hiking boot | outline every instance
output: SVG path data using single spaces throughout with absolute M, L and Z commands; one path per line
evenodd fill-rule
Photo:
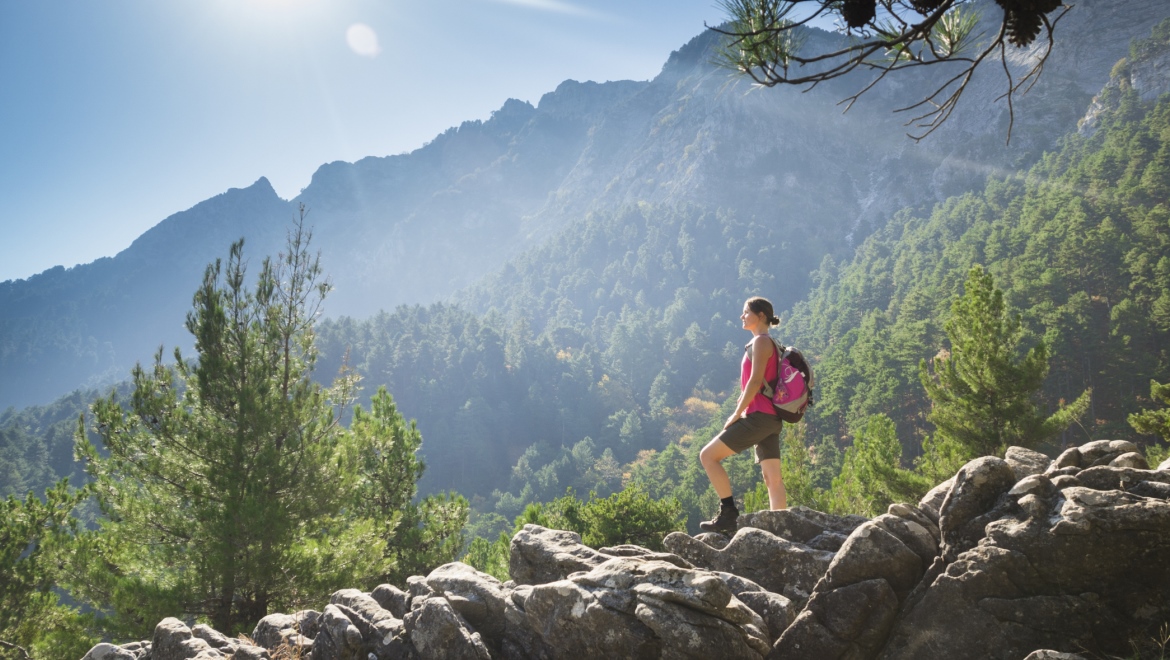
M 714 519 L 700 523 L 700 529 L 706 532 L 717 532 L 731 537 L 737 530 L 737 520 L 740 512 L 735 508 L 721 508 L 719 514 Z

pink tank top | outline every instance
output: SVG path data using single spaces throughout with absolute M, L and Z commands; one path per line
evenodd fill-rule
M 776 415 L 775 409 L 770 400 L 760 392 L 753 397 L 744 414 L 750 414 L 754 412 L 764 412 L 772 415 Z M 775 347 L 773 344 L 773 353 L 766 363 L 765 374 L 765 382 L 771 382 L 777 379 L 777 356 Z M 745 388 L 751 376 L 752 362 L 747 351 L 745 352 L 741 366 L 741 389 Z

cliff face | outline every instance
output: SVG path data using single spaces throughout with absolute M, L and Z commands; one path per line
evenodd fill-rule
M 259 622 L 249 640 L 232 640 L 202 624 L 191 628 L 173 617 L 158 623 L 152 639 L 120 646 L 99 644 L 82 660 L 211 660 L 217 658 L 311 658 L 321 660 L 416 658 L 657 658 L 962 659 L 1079 658 L 1158 651 L 1142 644 L 1170 621 L 1170 460 L 1151 471 L 1130 442 L 1101 440 L 1070 449 L 1054 460 L 1028 449 L 1009 447 L 1005 459 L 987 456 L 970 462 L 916 505 L 901 503 L 875 519 L 828 515 L 800 507 L 744 515 L 734 536 L 670 534 L 663 554 L 630 545 L 595 550 L 581 544 L 577 534 L 528 525 L 511 539 L 510 581 L 503 583 L 462 563 L 451 563 L 407 580 L 404 590 L 392 585 L 336 591 L 322 610 L 270 615 Z

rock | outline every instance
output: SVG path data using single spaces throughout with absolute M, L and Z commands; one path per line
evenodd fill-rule
M 938 554 L 939 547 L 937 537 L 917 522 L 887 513 L 875 518 L 872 522 L 893 535 L 920 558 L 924 567 L 930 565 Z
M 1079 467 L 1089 467 L 1095 462 L 1111 454 L 1124 453 L 1113 447 L 1110 440 L 1099 440 L 1084 444 L 1079 447 L 1080 462 Z M 1133 451 L 1128 449 L 1125 451 Z
M 881 648 L 898 611 L 899 600 L 886 580 L 874 579 L 860 582 L 836 589 L 814 593 L 806 608 L 774 645 L 771 657 L 782 658 L 813 658 L 829 660 L 845 657 L 871 657 Z
M 425 598 L 434 595 L 434 591 L 427 585 L 424 576 L 411 576 L 407 578 L 407 589 L 410 600 L 417 598 Z
M 791 600 L 782 595 L 762 590 L 741 592 L 735 595 L 742 603 L 760 616 L 766 629 L 768 643 L 772 644 L 791 624 L 797 616 L 797 609 Z
M 1087 660 L 1084 656 L 1077 654 L 1060 652 L 1052 650 L 1036 650 L 1029 654 L 1024 660 Z
M 357 589 L 345 589 L 332 593 L 329 604 L 343 606 L 370 626 L 374 625 L 382 621 L 395 619 L 394 615 L 385 609 L 373 598 Z
M 525 626 L 537 636 L 541 645 L 552 658 L 659 658 L 662 654 L 662 644 L 654 632 L 630 612 L 635 606 L 634 597 L 619 599 L 616 594 L 596 593 L 568 579 L 531 587 L 526 593 L 518 589 L 516 595 L 523 595 L 522 608 Z
M 1118 490 L 1098 490 L 1072 485 L 1055 497 L 1049 515 L 1027 518 L 1020 513 L 1005 515 L 987 525 L 985 539 L 961 554 L 904 609 L 879 657 L 889 659 L 1020 659 L 1038 648 L 1070 653 L 1091 648 L 1095 655 L 1130 655 L 1129 640 L 1141 637 L 1146 629 L 1170 618 L 1170 502 L 1148 499 Z M 1120 469 L 1097 467 L 1082 472 L 1104 473 Z
M 1160 463 L 1156 470 L 1160 472 L 1170 472 L 1170 458 L 1168 458 L 1161 463 Z
M 739 528 L 751 527 L 762 529 L 786 540 L 807 545 L 816 538 L 829 533 L 839 537 L 845 537 L 867 520 L 863 517 L 854 515 L 840 516 L 822 513 L 802 506 L 792 508 L 779 510 L 766 510 L 745 514 L 739 518 Z
M 854 531 L 828 567 L 822 580 L 816 587 L 817 592 L 833 590 L 876 578 L 885 580 L 900 600 L 904 599 L 922 576 L 927 565 L 922 558 L 895 536 L 884 529 L 875 521 L 871 521 Z
M 316 660 L 367 660 L 366 641 L 357 625 L 345 613 L 341 606 L 331 604 L 326 607 L 319 620 L 319 631 L 313 641 L 311 659 Z
M 82 660 L 137 660 L 137 655 L 131 651 L 110 643 L 99 643 L 88 651 Z
M 424 598 L 412 605 L 412 609 L 404 619 L 406 632 L 419 657 L 424 660 L 489 660 L 491 656 L 479 633 L 472 631 L 445 598 L 435 596 Z
M 457 561 L 439 566 L 426 577 L 427 584 L 437 593 L 443 594 L 454 609 L 476 629 L 491 640 L 499 640 L 504 635 L 506 592 L 498 579 Z
M 695 568 L 689 562 L 671 553 L 656 552 L 634 545 L 622 545 L 610 547 L 603 547 L 598 550 L 599 553 L 608 557 L 635 557 L 650 561 L 666 561 L 682 568 Z M 721 533 L 715 535 L 727 539 Z
M 727 546 L 730 541 L 730 538 L 722 534 L 711 532 L 703 532 L 693 537 L 705 544 L 717 549 L 721 549 Z
M 1074 486 L 1081 486 L 1080 481 L 1075 476 L 1067 475 L 1057 475 L 1051 477 L 1051 484 L 1059 490 Z
M 225 635 L 204 624 L 197 624 L 190 629 L 193 636 L 204 640 L 212 647 L 219 650 L 225 650 L 226 655 L 231 655 L 234 651 L 235 647 L 239 645 L 239 641 L 230 639 Z
M 996 506 L 1001 495 L 1006 494 L 1016 482 L 1013 471 L 1005 461 L 996 457 L 988 456 L 971 460 L 956 473 L 954 484 L 940 508 L 939 526 L 947 559 L 951 560 L 959 553 L 974 546 L 983 535 L 984 526 L 989 522 L 987 514 Z
M 371 596 L 384 609 L 390 612 L 397 618 L 401 619 L 409 610 L 409 595 L 391 584 L 382 584 L 377 587 L 371 592 Z
M 1108 465 L 1112 467 L 1133 468 L 1135 469 L 1148 470 L 1149 466 L 1143 455 L 1135 451 L 1131 451 L 1119 455 L 1110 461 Z
M 1070 467 L 1079 468 L 1081 464 L 1081 457 L 1079 448 L 1073 447 L 1064 451 L 1050 464 L 1049 471 L 1053 471 Z
M 936 519 L 928 515 L 922 510 L 912 505 L 904 503 L 892 503 L 887 510 L 889 514 L 906 520 L 915 522 L 924 528 L 934 539 L 936 543 L 941 543 L 941 534 L 938 528 Z
M 202 654 L 206 658 L 225 658 L 223 654 L 213 648 L 204 640 L 193 636 L 191 630 L 178 619 L 171 617 L 163 620 L 156 626 L 151 643 L 151 660 L 190 660 Z
M 583 544 L 579 534 L 567 531 L 551 530 L 536 525 L 528 524 L 513 536 L 510 547 L 509 574 L 517 584 L 541 584 L 562 579 L 574 572 L 587 571 L 603 563 L 610 558 Z
M 928 516 L 937 524 L 942 505 L 954 484 L 954 476 L 933 487 L 918 503 L 918 509 Z
M 1017 481 L 1030 475 L 1044 473 L 1052 462 L 1048 456 L 1036 451 L 1016 446 L 1007 448 L 1004 458 L 1013 472 Z
M 1112 440 L 1109 445 L 1111 453 L 1117 453 L 1121 454 L 1128 453 L 1134 453 L 1138 452 L 1138 447 L 1133 442 L 1126 440 Z
M 1098 490 L 1127 490 L 1143 481 L 1148 481 L 1160 483 L 1170 483 L 1170 473 L 1124 467 L 1097 466 L 1080 471 L 1076 477 L 1081 486 Z
M 686 569 L 664 562 L 614 558 L 594 569 L 561 581 L 516 590 L 513 595 L 529 624 L 553 657 L 727 657 L 760 658 L 769 651 L 769 643 L 763 618 L 734 597 L 726 581 L 716 572 Z
M 1132 494 L 1150 498 L 1161 499 L 1170 499 L 1170 484 L 1166 483 L 1146 481 L 1141 481 L 1127 491 Z
M 239 644 L 231 656 L 231 660 L 271 660 L 271 656 L 268 651 L 260 647 L 248 644 Z
M 813 549 L 798 543 L 793 543 L 761 529 L 748 527 L 740 529 L 725 548 L 715 549 L 681 532 L 672 533 L 664 539 L 664 547 L 698 567 L 735 574 L 752 580 L 768 591 L 781 594 L 790 599 L 803 602 L 828 567 L 834 556 L 831 552 Z

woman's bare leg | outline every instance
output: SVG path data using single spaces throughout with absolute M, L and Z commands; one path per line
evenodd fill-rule
M 765 459 L 760 462 L 761 471 L 769 494 L 770 507 L 773 511 L 787 508 L 785 487 L 783 482 L 780 459 Z
M 721 460 L 736 453 L 720 440 L 713 439 L 700 451 L 700 460 L 718 497 L 722 499 L 732 495 L 731 484 L 727 473 L 721 464 Z

